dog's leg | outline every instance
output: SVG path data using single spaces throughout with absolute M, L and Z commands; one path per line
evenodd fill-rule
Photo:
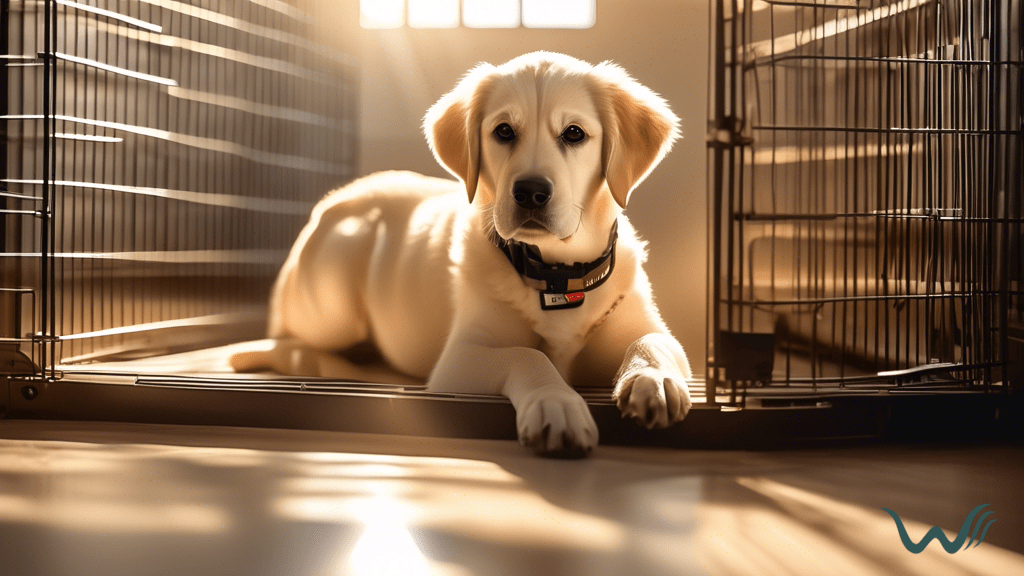
M 612 394 L 623 416 L 633 418 L 648 428 L 666 427 L 683 419 L 692 406 L 686 381 L 692 375 L 680 345 L 670 334 L 653 332 L 636 340 L 627 348 L 624 360 L 614 380 L 615 386 Z
M 312 348 L 297 340 L 290 338 L 283 339 L 268 339 L 244 343 L 246 349 L 237 351 L 230 359 L 230 364 L 237 372 L 249 372 L 263 370 L 269 370 L 282 375 L 303 376 L 316 376 L 361 382 L 372 382 L 396 384 L 418 388 L 424 386 L 422 380 L 406 376 L 386 366 L 377 364 L 362 365 L 354 363 L 333 352 Z
M 274 338 L 247 343 L 247 350 L 239 351 L 232 355 L 230 362 L 233 369 L 240 372 L 248 372 L 262 370 L 270 370 L 278 374 L 294 376 L 330 376 L 340 378 L 354 378 L 353 371 L 345 370 L 346 366 L 339 366 L 332 363 L 329 357 L 335 356 L 328 352 L 314 349 L 293 338 Z M 338 362 L 348 363 L 337 357 Z
M 581 456 L 589 453 L 598 442 L 598 430 L 586 403 L 563 379 L 548 358 L 539 350 L 522 347 L 508 347 L 498 348 L 485 345 L 467 344 L 462 337 L 451 338 L 428 383 L 428 389 L 434 391 L 464 392 L 502 394 L 509 398 L 516 410 L 517 428 L 520 442 L 539 453 L 561 456 Z
M 588 340 L 587 344 L 574 365 L 573 382 L 580 385 L 613 385 L 612 396 L 624 417 L 631 417 L 649 428 L 666 427 L 683 419 L 691 407 L 691 402 L 687 382 L 693 375 L 682 347 L 665 326 L 651 300 L 631 292 Z

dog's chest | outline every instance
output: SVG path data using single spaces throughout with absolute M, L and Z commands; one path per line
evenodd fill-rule
M 582 342 L 591 324 L 591 313 L 592 303 L 584 302 L 584 306 L 568 309 L 542 310 L 538 307 L 524 306 L 524 312 L 537 335 L 549 346 L 558 348 L 570 345 L 575 342 Z
M 589 335 L 595 326 L 606 317 L 609 309 L 614 305 L 616 298 L 611 286 L 607 286 L 585 293 L 584 303 L 578 307 L 565 309 L 542 309 L 540 305 L 540 293 L 527 287 L 516 304 L 519 311 L 527 320 L 540 340 L 538 348 L 545 353 L 560 372 L 564 372 L 583 348 Z
M 616 262 L 605 283 L 583 292 L 584 300 L 578 307 L 542 309 L 540 292 L 526 283 L 502 253 L 482 237 L 476 242 L 465 242 L 465 261 L 479 262 L 477 270 L 490 270 L 489 274 L 466 275 L 465 270 L 474 268 L 464 264 L 461 278 L 475 292 L 485 294 L 495 301 L 494 318 L 499 322 L 523 323 L 536 338 L 531 344 L 524 341 L 521 345 L 535 347 L 546 354 L 564 378 L 575 359 L 583 349 L 590 335 L 609 318 L 611 313 L 635 284 L 637 264 L 634 251 L 620 243 L 616 250 Z M 518 318 L 502 316 L 501 309 Z

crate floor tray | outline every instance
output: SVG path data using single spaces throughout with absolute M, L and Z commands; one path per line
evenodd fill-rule
M 137 360 L 60 367 L 61 379 L 51 380 L 9 378 L 7 417 L 303 429 L 420 436 L 515 440 L 515 412 L 506 398 L 498 396 L 434 393 L 420 386 L 232 373 L 226 360 L 238 344 L 209 349 Z M 580 389 L 598 423 L 602 444 L 675 446 L 681 448 L 738 448 L 787 445 L 794 443 L 882 437 L 902 412 L 920 412 L 922 402 L 927 402 L 938 426 L 954 412 L 959 422 L 976 420 L 980 426 L 992 420 L 999 394 L 913 395 L 802 394 L 783 391 L 743 409 L 705 402 L 703 381 L 692 385 L 694 408 L 683 422 L 667 429 L 649 431 L 621 417 L 606 388 Z

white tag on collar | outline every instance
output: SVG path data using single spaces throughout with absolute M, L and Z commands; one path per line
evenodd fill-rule
M 575 308 L 583 304 L 585 297 L 585 293 L 581 291 L 563 294 L 559 293 L 548 293 L 540 292 L 541 302 L 541 307 L 543 310 Z

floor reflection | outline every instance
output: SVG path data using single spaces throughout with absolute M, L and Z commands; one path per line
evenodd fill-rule
M 890 447 L 814 451 L 746 452 L 682 451 L 601 447 L 593 457 L 580 461 L 539 460 L 513 442 L 463 441 L 295 431 L 73 423 L 0 421 L 0 574 L 18 576 L 63 575 L 345 575 L 636 574 L 852 574 L 978 575 L 1024 573 L 1023 514 L 1017 504 L 1022 450 L 1013 448 L 918 450 Z M 935 524 L 953 535 L 969 509 L 987 502 L 1000 518 L 982 545 L 951 555 L 935 544 L 916 556 L 903 549 L 891 519 L 880 507 L 897 509 L 915 541 Z
M 411 527 L 441 531 L 466 532 L 484 540 L 501 544 L 559 546 L 572 549 L 615 551 L 621 549 L 624 541 L 623 529 L 617 522 L 601 517 L 559 507 L 541 497 L 522 479 L 492 462 L 465 459 L 332 453 L 326 462 L 301 464 L 298 468 L 299 476 L 282 479 L 280 494 L 270 505 L 273 512 L 290 521 L 350 523 L 372 526 L 383 518 L 400 518 Z M 309 456 L 299 455 L 300 463 Z

